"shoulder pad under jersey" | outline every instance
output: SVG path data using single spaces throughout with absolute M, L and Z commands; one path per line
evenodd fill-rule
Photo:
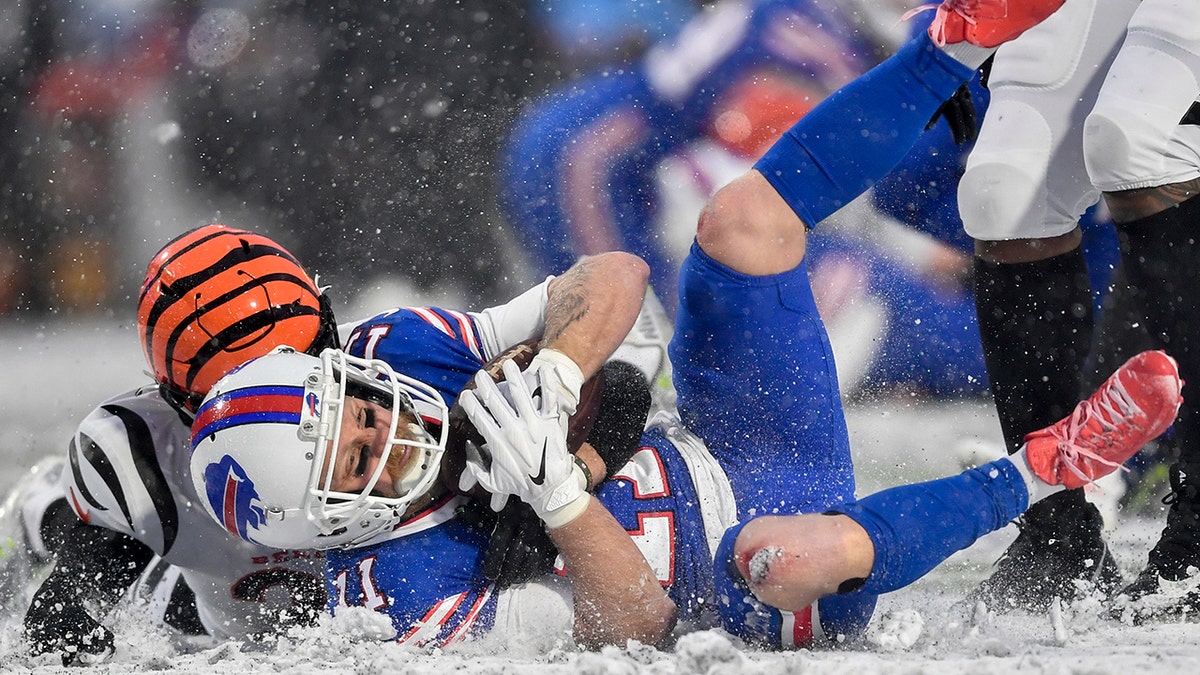
M 80 424 L 68 445 L 68 464 L 64 482 L 69 502 L 83 521 L 133 536 L 161 555 L 170 550 L 177 535 L 180 516 L 176 497 L 184 486 L 172 466 L 181 466 L 179 459 L 187 460 L 189 429 L 174 410 L 162 400 L 154 388 L 142 388 L 111 398 L 94 409 Z

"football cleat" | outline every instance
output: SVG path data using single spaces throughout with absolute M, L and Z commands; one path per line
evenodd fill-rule
M 1115 470 L 1147 443 L 1161 435 L 1174 421 L 1181 402 L 1181 381 L 1175 360 L 1162 351 L 1145 351 L 1131 358 L 1113 373 L 1095 393 L 1077 405 L 1069 416 L 1048 427 L 1025 436 L 1026 457 L 1034 474 L 1048 484 L 1076 488 L 1082 487 Z
M 939 5 L 926 5 L 906 13 L 907 18 L 918 12 L 936 8 L 936 15 L 928 29 L 929 36 L 938 46 L 966 42 L 985 48 L 993 48 L 1012 40 L 1050 16 L 1063 4 L 1065 0 L 945 0 Z
M 1151 621 L 1175 621 L 1195 617 L 1200 610 L 1200 568 L 1190 567 L 1181 578 L 1174 579 L 1151 562 L 1134 581 L 1124 588 L 1113 600 L 1109 608 L 1111 617 L 1126 624 L 1138 625 Z
M 1046 611 L 1056 598 L 1068 601 L 1097 592 L 1106 597 L 1124 583 L 1120 572 L 1102 536 L 1103 519 L 1096 507 L 1086 501 L 1080 491 L 1062 491 L 1034 504 L 1015 522 L 1020 533 L 996 562 L 996 570 L 969 595 L 973 602 L 982 602 L 990 611 L 1002 613 L 1016 609 L 1037 612 Z
M 11 607 L 28 601 L 28 595 L 37 585 L 30 586 L 30 581 L 38 578 L 39 570 L 51 561 L 58 542 L 44 536 L 48 520 L 54 520 L 50 515 L 53 509 L 61 509 L 67 505 L 59 481 L 65 463 L 64 458 L 55 456 L 44 459 L 27 471 L 0 504 L 0 608 Z
M 1200 613 L 1200 489 L 1196 485 L 1195 475 L 1200 475 L 1195 464 L 1180 461 L 1170 467 L 1168 474 L 1171 491 L 1162 502 L 1170 506 L 1160 539 L 1149 552 L 1147 565 L 1134 582 L 1124 588 L 1114 601 L 1111 611 L 1115 617 L 1126 622 L 1139 623 L 1146 620 L 1193 617 Z

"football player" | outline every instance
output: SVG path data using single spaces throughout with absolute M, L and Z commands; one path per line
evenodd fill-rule
M 1200 348 L 1193 344 L 1198 334 L 1197 243 L 1192 230 L 1200 205 L 1200 133 L 1195 106 L 1200 78 L 1200 4 L 1183 0 L 1085 0 L 1069 2 L 1063 11 L 998 52 L 990 76 L 991 102 L 957 194 L 964 228 L 976 241 L 975 281 L 980 327 L 998 412 L 1009 451 L 1016 451 L 1024 435 L 1063 415 L 1079 396 L 1082 366 L 1093 341 L 1092 292 L 1080 247 L 1079 216 L 1103 194 L 1121 240 L 1124 270 L 1151 334 L 1177 356 L 1185 382 L 1200 383 Z M 1037 504 L 1022 518 L 1021 532 L 977 594 L 993 608 L 1045 609 L 1055 597 L 1074 592 L 1073 580 L 1086 579 L 1109 591 L 1119 588 L 1121 576 L 1102 539 L 1100 514 L 1074 489 Z M 1179 579 L 1200 562 L 1200 425 L 1187 405 L 1176 432 L 1182 455 L 1170 470 L 1173 491 L 1167 525 L 1143 572 L 1126 592 L 1135 597 L 1158 591 L 1158 578 Z M 1200 597 L 1193 595 L 1166 604 L 1200 606 Z
M 615 249 L 635 252 L 651 265 L 652 279 L 669 311 L 673 311 L 676 272 L 690 242 L 694 220 L 686 224 L 681 238 L 655 228 L 662 201 L 655 184 L 655 170 L 660 161 L 686 143 L 704 137 L 739 85 L 766 77 L 780 77 L 794 83 L 807 95 L 806 109 L 883 58 L 874 24 L 866 21 L 880 11 L 877 3 L 861 3 L 852 12 L 848 3 L 831 0 L 756 0 L 715 3 L 692 18 L 675 38 L 654 44 L 637 62 L 609 66 L 529 103 L 508 134 L 498 166 L 502 208 L 537 270 L 562 270 L 578 257 Z
M 257 546 L 232 538 L 202 513 L 188 473 L 188 429 L 198 403 L 216 379 L 248 360 L 284 345 L 314 353 L 339 344 L 338 329 L 326 296 L 286 250 L 262 235 L 214 224 L 188 232 L 163 248 L 152 260 L 139 298 L 139 334 L 157 383 L 105 401 L 82 422 L 68 448 L 66 466 L 43 466 L 7 510 L 20 510 L 30 548 L 43 560 L 57 553 L 54 568 L 33 597 L 24 622 L 34 653 L 59 652 L 65 661 L 101 659 L 113 650 L 113 635 L 87 608 L 94 605 L 106 612 L 141 575 L 140 592 L 160 599 L 152 605 L 167 624 L 187 634 L 244 639 L 280 630 L 298 621 L 311 620 L 324 604 L 321 553 Z M 542 284 L 511 303 L 471 315 L 411 309 L 392 311 L 389 316 L 419 321 L 437 331 L 448 325 L 472 327 L 458 333 L 457 349 L 474 359 L 462 366 L 472 372 L 507 345 L 538 335 L 547 318 L 554 330 L 556 312 L 575 312 L 597 299 L 588 285 L 612 274 L 639 284 L 638 265 L 621 265 L 629 255 L 600 256 Z M 507 528 L 495 530 L 491 576 L 502 584 L 515 582 L 533 562 L 512 554 L 538 544 L 517 511 L 509 511 Z M 619 434 L 606 413 L 595 424 L 595 448 L 617 448 L 627 459 L 649 403 L 639 410 L 623 405 L 622 424 L 633 429 L 632 436 Z M 351 322 L 341 328 L 351 338 L 376 344 L 383 334 Z M 608 382 L 616 392 L 639 393 L 623 387 L 629 379 Z M 486 534 L 496 519 L 475 519 Z M 628 295 L 633 315 L 641 292 Z
M 503 384 L 481 375 L 457 398 L 483 438 L 467 444 L 462 489 L 476 482 L 493 495 L 494 509 L 515 494 L 543 519 L 562 556 L 566 579 L 499 591 L 481 572 L 484 542 L 454 515 L 455 494 L 432 487 L 444 460 L 447 392 L 467 384 L 465 373 L 406 377 L 423 357 L 400 354 L 374 360 L 368 339 L 315 357 L 291 352 L 258 358 L 213 386 L 193 425 L 193 476 L 211 514 L 239 537 L 276 546 L 307 545 L 327 548 L 330 607 L 361 606 L 389 614 L 401 643 L 447 645 L 484 630 L 572 637 L 589 647 L 635 639 L 658 644 L 682 621 L 704 625 L 719 612 L 726 628 L 759 644 L 777 647 L 808 645 L 816 633 L 852 637 L 864 629 L 878 594 L 909 582 L 982 534 L 1003 526 L 1035 499 L 1106 473 L 1173 421 L 1181 386 L 1172 359 L 1157 351 L 1131 360 L 1069 418 L 1029 440 L 1029 451 L 943 481 L 901 488 L 856 503 L 847 434 L 830 351 L 811 293 L 804 261 L 806 228 L 852 200 L 899 161 L 935 111 L 1000 44 L 1055 11 L 1057 0 L 1008 0 L 1006 13 L 973 12 L 974 4 L 945 2 L 931 28 L 874 70 L 843 88 L 805 116 L 750 171 L 717 193 L 700 219 L 695 243 L 682 269 L 675 335 L 670 346 L 680 414 L 659 413 L 648 427 L 637 453 L 591 496 L 587 471 L 568 454 L 563 426 L 576 398 L 562 383 L 582 381 L 603 358 L 568 343 L 556 348 L 553 366 L 523 371 L 507 362 Z M 795 561 L 829 552 L 832 569 L 805 572 Z M 280 450 L 268 463 L 256 450 L 266 443 Z
M 242 639 L 269 633 L 298 621 L 311 620 L 321 608 L 323 558 L 320 552 L 270 549 L 231 539 L 199 509 L 188 473 L 188 429 L 197 403 L 216 379 L 247 360 L 285 343 L 314 353 L 338 344 L 337 329 L 327 298 L 291 254 L 267 237 L 214 223 L 185 233 L 165 246 L 150 262 L 139 296 L 138 324 L 143 350 L 157 382 L 105 400 L 81 422 L 52 475 L 60 480 L 44 479 L 25 497 L 24 520 L 36 553 L 54 566 L 31 600 L 23 622 L 33 653 L 58 652 L 66 663 L 101 659 L 112 651 L 115 637 L 99 620 L 144 575 L 137 589 L 158 600 L 150 605 L 161 620 L 185 634 Z M 59 498 L 47 504 L 38 497 L 50 493 Z

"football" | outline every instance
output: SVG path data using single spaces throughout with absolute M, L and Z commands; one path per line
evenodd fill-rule
M 456 491 L 459 477 L 465 466 L 465 444 L 468 439 L 482 445 L 483 440 L 460 405 L 456 403 L 450 409 L 446 451 L 443 461 L 443 479 L 447 486 Z M 587 438 L 595 421 L 602 397 L 605 373 L 601 370 L 583 383 L 580 392 L 580 400 L 575 413 L 569 417 L 567 442 L 569 451 L 574 454 Z M 514 345 L 485 364 L 483 368 L 497 383 L 503 380 L 502 366 L 504 362 L 512 360 L 524 371 L 540 348 L 536 339 Z M 462 391 L 474 389 L 473 377 Z

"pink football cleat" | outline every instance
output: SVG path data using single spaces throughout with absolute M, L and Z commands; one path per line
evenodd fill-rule
M 1145 351 L 1131 358 L 1112 374 L 1096 392 L 1076 406 L 1071 415 L 1044 429 L 1029 434 L 1025 437 L 1026 457 L 1034 473 L 1047 484 L 1078 488 L 1110 473 L 1132 456 L 1145 444 L 1162 434 L 1174 421 L 1181 402 L 1181 381 L 1175 360 L 1162 351 Z
M 1052 14 L 1063 4 L 1065 0 L 945 0 L 939 5 L 927 5 L 906 13 L 905 19 L 918 12 L 936 8 L 937 13 L 929 28 L 929 35 L 937 45 L 942 46 L 965 41 L 984 48 L 992 48 L 1014 39 Z

